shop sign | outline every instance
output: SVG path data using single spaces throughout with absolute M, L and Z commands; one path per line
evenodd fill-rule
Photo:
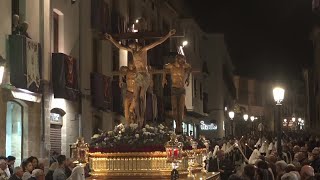
M 217 125 L 213 123 L 209 124 L 205 124 L 204 121 L 200 121 L 200 129 L 203 130 L 217 130 Z

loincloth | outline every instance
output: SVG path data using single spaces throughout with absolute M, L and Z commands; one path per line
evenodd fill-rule
M 171 90 L 171 95 L 174 96 L 179 96 L 187 94 L 186 93 L 185 88 L 180 88 L 172 87 Z
M 137 72 L 136 76 L 135 81 L 136 86 L 141 87 L 149 88 L 148 87 L 150 86 L 151 82 L 151 77 L 149 73 L 145 72 Z
M 126 92 L 126 99 L 129 99 L 127 100 L 132 101 L 134 96 L 133 92 L 127 91 Z

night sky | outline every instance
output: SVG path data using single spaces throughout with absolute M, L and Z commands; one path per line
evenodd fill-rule
M 313 26 L 317 18 L 312 12 L 312 0 L 215 0 L 188 0 L 189 5 L 195 18 L 204 31 L 209 32 L 220 32 L 225 34 L 227 44 L 229 52 L 236 69 L 235 73 L 251 77 L 271 79 L 300 79 L 302 67 L 310 66 L 313 58 L 313 51 L 312 42 L 310 39 L 310 34 Z

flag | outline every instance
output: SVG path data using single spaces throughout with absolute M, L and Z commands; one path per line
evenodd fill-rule
M 29 88 L 34 82 L 36 86 L 38 89 L 40 85 L 40 80 L 39 61 L 39 48 L 38 43 L 31 40 L 27 38 L 26 41 L 26 56 L 27 74 L 27 88 Z

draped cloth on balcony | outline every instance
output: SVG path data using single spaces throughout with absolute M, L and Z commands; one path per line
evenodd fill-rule
M 39 61 L 39 48 L 38 43 L 31 40 L 27 38 L 26 41 L 26 50 L 27 76 L 27 88 L 29 88 L 34 82 L 38 89 L 40 85 L 40 80 Z

